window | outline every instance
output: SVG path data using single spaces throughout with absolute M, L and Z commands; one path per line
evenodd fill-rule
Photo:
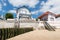
M 54 18 L 50 18 L 50 21 L 54 21 Z

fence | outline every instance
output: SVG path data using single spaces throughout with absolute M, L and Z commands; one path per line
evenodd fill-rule
M 13 21 L 0 21 L 0 28 L 15 28 L 16 23 Z M 20 28 L 25 28 L 34 27 L 38 26 L 38 23 L 36 22 L 24 22 L 20 23 Z
M 20 23 L 20 28 L 27 28 L 32 27 L 37 28 L 44 27 L 43 21 L 35 22 L 36 21 L 31 22 L 33 21 L 29 22 L 31 21 L 28 22 L 24 22 Z M 15 24 L 16 25 L 14 21 L 0 21 L 0 28 L 15 28 Z M 51 26 L 55 26 L 56 28 L 60 28 L 60 21 L 47 21 L 47 24 L 48 22 Z

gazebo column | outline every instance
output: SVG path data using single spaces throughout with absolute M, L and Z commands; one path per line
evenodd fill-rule
M 17 21 L 19 21 L 19 12 L 17 15 Z
M 19 14 L 18 12 L 17 14 L 17 28 L 21 27 L 20 26 Z

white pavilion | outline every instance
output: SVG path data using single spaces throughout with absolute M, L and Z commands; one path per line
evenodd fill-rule
M 20 20 L 18 19 L 22 20 L 31 19 L 31 14 L 29 10 L 27 8 L 23 7 L 21 9 L 20 7 L 17 11 L 17 20 Z

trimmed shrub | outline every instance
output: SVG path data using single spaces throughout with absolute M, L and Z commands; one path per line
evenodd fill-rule
M 0 29 L 0 39 L 3 40 L 16 36 L 27 32 L 32 31 L 33 31 L 33 28 L 3 28 L 5 29 Z

